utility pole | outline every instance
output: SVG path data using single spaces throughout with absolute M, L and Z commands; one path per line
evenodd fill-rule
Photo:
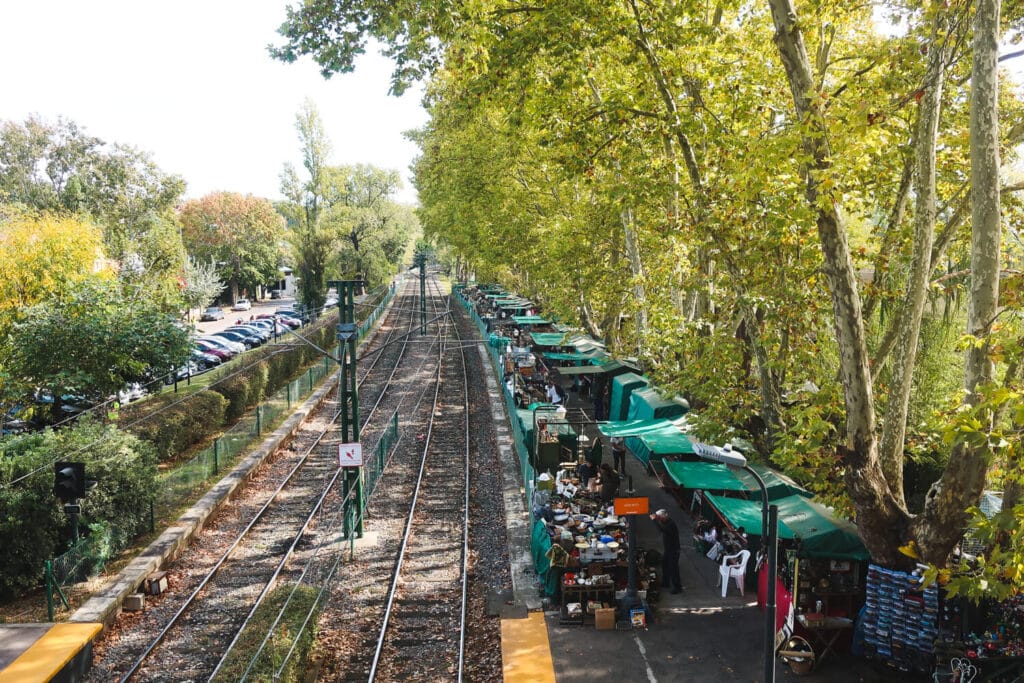
M 336 288 L 338 293 L 339 321 L 337 329 L 337 336 L 340 346 L 341 369 L 339 385 L 339 408 L 341 415 L 342 443 L 359 443 L 359 412 L 356 370 L 357 327 L 355 322 L 354 299 L 356 289 L 364 286 L 361 280 L 328 281 L 328 286 Z M 344 487 L 346 498 L 355 487 L 354 505 L 358 514 L 355 532 L 360 538 L 363 532 L 362 509 L 363 492 L 362 488 L 361 467 L 349 467 L 345 471 Z
M 420 321 L 421 327 L 420 331 L 421 335 L 426 335 L 426 307 L 425 292 L 426 270 L 426 253 L 420 252 L 415 255 L 415 265 L 420 269 Z

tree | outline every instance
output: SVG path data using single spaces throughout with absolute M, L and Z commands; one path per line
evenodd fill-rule
M 282 258 L 281 243 L 284 236 L 284 224 L 269 200 L 228 192 L 215 192 L 200 199 L 187 201 L 179 212 L 184 241 L 191 255 L 201 261 L 218 264 L 218 270 L 229 283 L 232 299 L 237 299 L 244 288 L 254 297 L 258 286 L 276 279 Z
M 326 183 L 331 200 L 330 207 L 323 215 L 323 220 L 329 229 L 336 232 L 340 248 L 336 259 L 331 265 L 343 278 L 362 279 L 369 288 L 387 282 L 400 264 L 413 232 L 417 226 L 415 215 L 395 202 L 392 197 L 401 187 L 401 179 L 396 171 L 379 169 L 372 166 L 358 165 L 338 167 L 331 166 L 325 169 Z
M 225 289 L 225 285 L 218 275 L 215 262 L 205 263 L 200 262 L 189 256 L 186 266 L 185 284 L 182 294 L 185 301 L 190 310 L 194 308 L 205 308 L 214 302 L 221 292 Z
M 152 302 L 126 299 L 115 281 L 92 279 L 81 282 L 62 299 L 45 301 L 25 310 L 22 318 L 10 332 L 7 369 L 26 395 L 39 388 L 56 397 L 68 394 L 79 395 L 94 403 L 103 401 L 131 382 L 161 377 L 184 363 L 190 354 L 189 332 Z
M 185 183 L 180 177 L 163 173 L 145 153 L 123 144 L 109 144 L 98 138 L 87 134 L 73 122 L 62 119 L 50 124 L 36 117 L 29 117 L 24 124 L 7 121 L 0 124 L 0 202 L 17 203 L 39 210 L 71 212 L 87 216 L 103 228 L 107 255 L 116 260 L 137 251 L 139 241 L 156 219 L 169 213 L 185 190 Z
M 292 164 L 286 164 L 281 175 L 281 191 L 287 200 L 278 205 L 278 210 L 285 216 L 289 230 L 288 237 L 293 249 L 299 275 L 299 298 L 309 310 L 318 311 L 326 299 L 327 268 L 331 253 L 336 245 L 336 236 L 323 224 L 322 213 L 331 206 L 331 198 L 328 194 L 326 168 L 331 146 L 314 103 L 306 101 L 296 117 L 296 128 L 300 142 L 303 166 L 309 177 L 301 179 Z
M 309 3 L 289 15 L 281 58 L 310 54 L 326 72 L 345 71 L 371 35 L 401 60 L 392 84 L 425 76 L 431 120 L 415 137 L 423 152 L 414 169 L 424 233 L 447 246 L 477 279 L 495 279 L 601 335 L 619 352 L 640 353 L 655 381 L 690 398 L 698 436 L 709 440 L 748 436 L 764 458 L 796 475 L 856 519 L 874 559 L 891 566 L 910 561 L 898 549 L 912 539 L 925 559 L 942 564 L 964 521 L 964 513 L 986 471 L 978 462 L 1019 449 L 1019 416 L 1007 406 L 1020 395 L 1020 290 L 1012 273 L 1002 272 L 1001 304 L 986 317 L 959 305 L 976 268 L 970 237 L 969 116 L 972 11 L 968 3 L 885 3 L 884 9 L 910 21 L 905 36 L 877 33 L 871 6 L 825 0 L 799 14 L 787 0 L 752 5 L 575 1 L 537 6 L 484 1 L 455 14 L 445 2 L 347 2 Z M 1024 133 L 1020 99 L 1004 86 L 999 118 L 1010 122 L 987 145 L 1011 151 Z M 981 365 L 966 368 L 955 345 L 958 324 L 981 354 L 1005 373 L 996 389 Z M 908 499 L 902 481 L 908 460 L 928 460 L 947 470 L 927 496 L 930 480 L 914 479 Z M 1003 196 L 988 204 L 1019 215 L 1019 202 Z M 956 402 L 965 387 L 976 402 Z M 998 259 L 990 239 L 984 255 Z M 999 186 L 991 173 L 985 188 Z
M 102 274 L 110 279 L 115 275 L 111 264 L 103 258 L 102 237 L 99 228 L 89 222 L 74 218 L 47 213 L 36 213 L 28 211 L 10 211 L 6 216 L 0 215 L 0 320 L 5 328 L 20 317 L 24 309 L 44 301 L 63 300 L 82 281 Z

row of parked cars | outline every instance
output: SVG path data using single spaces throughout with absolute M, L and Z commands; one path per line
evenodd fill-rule
M 261 314 L 246 322 L 239 323 L 219 332 L 202 335 L 194 340 L 194 346 L 191 361 L 177 371 L 178 378 L 183 379 L 191 375 L 199 374 L 249 349 L 254 348 L 285 334 L 290 330 L 299 328 L 304 324 L 304 320 L 294 309 L 288 308 L 276 309 L 275 314 Z

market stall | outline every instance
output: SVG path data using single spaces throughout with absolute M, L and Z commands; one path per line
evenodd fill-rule
M 532 548 L 534 563 L 547 594 L 558 599 L 560 607 L 560 623 L 567 625 L 595 624 L 599 628 L 613 628 L 615 605 L 625 595 L 629 576 L 626 520 L 614 514 L 613 507 L 602 503 L 595 495 L 578 488 L 579 482 L 570 468 L 557 472 L 557 487 L 536 509 Z M 656 599 L 658 584 L 656 573 L 648 568 L 645 555 L 640 552 L 637 564 L 639 597 L 648 600 Z
M 695 438 L 686 434 L 681 430 L 680 425 L 671 423 L 667 426 L 634 436 L 630 436 L 625 439 L 625 444 L 628 450 L 647 468 L 652 468 L 654 463 L 669 458 L 693 460 L 697 459 L 695 446 L 698 442 Z
M 675 397 L 671 399 L 664 399 L 654 387 L 636 388 L 630 395 L 629 399 L 630 403 L 628 413 L 628 419 L 670 418 L 685 415 L 689 410 L 689 403 L 681 397 Z
M 634 390 L 645 388 L 649 386 L 649 380 L 633 372 L 628 372 L 615 376 L 612 380 L 610 392 L 610 401 L 609 420 L 615 421 L 628 420 L 630 397 Z
M 703 461 L 675 461 L 666 459 L 661 462 L 667 476 L 676 488 L 670 490 L 684 507 L 695 513 L 705 517 L 709 514 L 704 505 L 704 495 L 709 494 L 760 501 L 761 491 L 758 483 L 750 473 L 718 463 Z M 765 483 L 769 500 L 773 501 L 790 495 L 813 496 L 810 492 L 796 484 L 793 480 L 763 465 L 751 464 L 750 466 Z

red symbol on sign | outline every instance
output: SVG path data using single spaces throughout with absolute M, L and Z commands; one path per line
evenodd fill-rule
M 344 443 L 339 445 L 339 467 L 353 467 L 362 465 L 362 452 L 360 443 Z

